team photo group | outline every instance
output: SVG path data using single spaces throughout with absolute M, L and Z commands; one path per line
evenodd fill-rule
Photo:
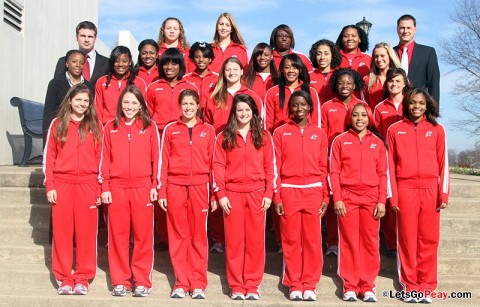
M 98 28 L 90 21 L 80 22 L 75 30 L 78 47 L 60 58 L 47 90 L 43 117 L 45 186 L 48 200 L 52 205 L 52 272 L 58 284 L 58 295 L 86 295 L 97 270 L 97 239 L 99 220 L 108 232 L 108 263 L 112 295 L 146 297 L 153 289 L 154 250 L 162 247 L 168 250 L 175 278 L 170 298 L 206 299 L 208 253 L 225 253 L 229 297 L 233 300 L 260 300 L 266 257 L 265 234 L 272 230 L 273 243 L 283 257 L 282 284 L 289 289 L 287 296 L 292 301 L 316 301 L 324 255 L 337 258 L 341 297 L 345 301 L 377 302 L 376 278 L 380 270 L 380 237 L 386 248 L 385 256 L 397 259 L 399 283 L 405 293 L 436 291 L 437 285 L 437 258 L 440 230 L 440 211 L 447 207 L 450 188 L 445 128 L 438 123 L 440 74 L 435 49 L 415 42 L 416 20 L 412 15 L 401 15 L 396 24 L 399 42 L 397 47 L 381 42 L 375 44 L 370 55 L 368 34 L 357 25 L 345 25 L 334 42 L 328 39 L 313 40 L 308 55 L 295 51 L 295 35 L 289 25 L 281 24 L 273 29 L 268 42 L 259 42 L 250 54 L 235 19 L 230 13 L 221 13 L 212 29 L 213 41 L 189 44 L 181 21 L 173 16 L 163 20 L 157 39 L 144 39 L 138 46 L 138 59 L 133 59 L 129 48 L 117 45 L 107 58 L 94 51 Z M 429 295 L 418 299 L 408 295 L 403 300 L 409 303 L 432 303 Z

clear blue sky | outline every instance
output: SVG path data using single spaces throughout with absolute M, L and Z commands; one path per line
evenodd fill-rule
M 450 93 L 454 83 L 458 78 L 458 74 L 448 73 L 453 69 L 442 62 L 440 40 L 451 36 L 454 31 L 450 17 L 455 0 L 405 0 L 401 1 L 383 0 L 310 0 L 289 1 L 269 0 L 248 0 L 242 1 L 222 0 L 170 1 L 134 0 L 99 0 L 99 38 L 111 49 L 117 40 L 118 30 L 130 30 L 138 42 L 147 38 L 157 39 L 160 26 L 164 19 L 171 16 L 179 18 L 184 26 L 188 42 L 204 41 L 211 42 L 214 34 L 216 20 L 221 12 L 229 12 L 233 14 L 249 49 L 249 54 L 258 42 L 268 42 L 272 29 L 282 23 L 289 25 L 294 31 L 296 43 L 295 49 L 307 55 L 310 47 L 316 40 L 324 38 L 335 41 L 344 25 L 357 23 L 364 17 L 373 24 L 369 37 L 370 47 L 367 53 L 371 54 L 372 47 L 379 42 L 385 42 L 394 46 L 399 42 L 396 32 L 396 21 L 399 16 L 406 13 L 413 15 L 417 20 L 417 31 L 415 40 L 419 43 L 435 47 L 439 59 L 441 74 L 441 121 L 447 130 L 449 148 L 460 150 L 473 147 L 475 139 L 468 138 L 460 131 L 454 131 L 450 124 L 452 120 L 463 117 L 456 107 L 459 101 Z

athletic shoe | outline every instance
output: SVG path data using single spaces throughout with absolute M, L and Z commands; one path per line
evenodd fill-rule
M 123 285 L 118 285 L 114 287 L 111 293 L 113 297 L 114 296 L 126 296 L 128 291 L 128 289 Z
M 348 291 L 343 294 L 343 299 L 344 301 L 348 301 L 352 302 L 357 301 L 357 297 L 355 292 L 353 291 Z
M 245 295 L 242 293 L 237 292 L 233 292 L 230 294 L 230 298 L 233 300 L 245 300 Z
M 306 301 L 315 301 L 317 300 L 317 296 L 315 292 L 311 290 L 305 290 L 303 293 L 303 300 Z
M 335 254 L 333 255 L 338 256 L 338 246 L 329 246 L 326 252 L 326 255 Z
M 397 250 L 395 249 L 391 249 L 393 250 L 388 250 L 386 254 L 387 257 L 392 258 L 397 258 Z
M 296 291 L 291 291 L 289 295 L 289 299 L 293 301 L 299 301 L 303 300 L 302 292 L 298 290 L 294 290 Z
M 137 286 L 132 294 L 135 297 L 147 297 L 151 291 L 151 288 L 147 288 L 144 286 Z
M 73 290 L 71 285 L 62 285 L 64 286 L 60 286 L 57 290 L 57 293 L 60 295 L 69 295 L 73 294 Z
M 87 287 L 83 284 L 79 283 L 75 285 L 73 293 L 75 295 L 86 295 L 88 292 L 88 287 Z
M 370 292 L 372 291 L 368 291 L 364 293 L 363 297 L 363 301 L 366 302 L 377 302 L 377 298 L 375 294 L 376 293 Z
M 257 293 L 247 293 L 246 296 L 246 300 L 259 300 L 260 298 L 259 294 Z
M 205 299 L 206 297 L 206 296 L 203 290 L 201 289 L 194 289 L 191 294 L 191 298 L 194 299 Z
M 220 243 L 215 243 L 215 245 L 214 243 L 210 249 L 210 252 L 221 253 L 223 253 L 225 249 L 224 245 Z
M 172 298 L 185 298 L 186 294 L 185 290 L 182 288 L 177 288 L 173 290 L 170 296 Z
M 419 303 L 430 304 L 432 303 L 432 299 L 430 295 L 428 295 L 423 298 L 424 299 L 418 300 Z

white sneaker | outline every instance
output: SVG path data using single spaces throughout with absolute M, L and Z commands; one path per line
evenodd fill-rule
M 363 301 L 366 302 L 377 302 L 377 298 L 375 294 L 376 293 L 370 292 L 372 291 L 368 291 L 364 293 L 363 297 Z
M 114 287 L 111 293 L 113 297 L 114 296 L 126 296 L 128 291 L 128 289 L 123 285 L 118 285 Z
M 247 293 L 245 297 L 246 300 L 259 300 L 260 298 L 259 294 L 257 293 L 253 293 L 253 292 L 251 293 Z
M 289 296 L 290 300 L 294 301 L 298 301 L 303 300 L 303 296 L 301 291 L 297 290 L 290 292 Z
M 348 301 L 352 302 L 357 301 L 357 297 L 355 292 L 353 291 L 348 291 L 343 294 L 343 299 L 344 301 Z
M 151 288 L 147 288 L 144 286 L 137 286 L 132 294 L 135 297 L 146 297 L 150 294 L 151 290 Z
M 230 298 L 233 300 L 245 300 L 245 295 L 242 293 L 237 292 L 233 292 L 230 294 Z
M 303 300 L 306 301 L 315 301 L 317 300 L 317 296 L 315 292 L 311 290 L 305 290 L 303 293 Z
M 172 298 L 185 298 L 186 294 L 185 290 L 181 288 L 178 288 L 173 290 L 170 296 Z
M 79 283 L 75 285 L 73 292 L 74 295 L 86 295 L 88 292 L 88 288 L 83 284 Z
M 334 255 L 338 256 L 338 246 L 329 246 L 326 252 L 326 255 L 334 254 Z
M 430 295 L 427 295 L 423 298 L 418 300 L 417 299 L 418 303 L 430 304 L 432 303 L 432 299 Z
M 210 252 L 221 253 L 223 253 L 225 249 L 224 245 L 220 243 L 215 243 L 215 245 L 214 243 L 210 249 Z
M 71 286 L 69 285 L 62 285 L 64 286 L 60 286 L 57 290 L 57 293 L 60 295 L 69 295 L 73 294 L 73 290 Z
M 203 290 L 201 289 L 194 289 L 191 294 L 192 299 L 205 299 L 206 297 L 206 296 Z

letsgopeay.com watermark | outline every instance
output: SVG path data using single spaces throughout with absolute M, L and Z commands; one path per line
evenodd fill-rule
M 471 291 L 458 292 L 436 291 L 432 291 L 428 290 L 424 291 L 413 291 L 409 292 L 403 291 L 398 291 L 386 290 L 382 292 L 382 296 L 386 298 L 397 299 L 409 299 L 413 298 L 417 300 L 420 300 L 426 297 L 429 297 L 433 299 L 441 300 L 445 301 L 451 299 L 472 299 L 473 296 Z

